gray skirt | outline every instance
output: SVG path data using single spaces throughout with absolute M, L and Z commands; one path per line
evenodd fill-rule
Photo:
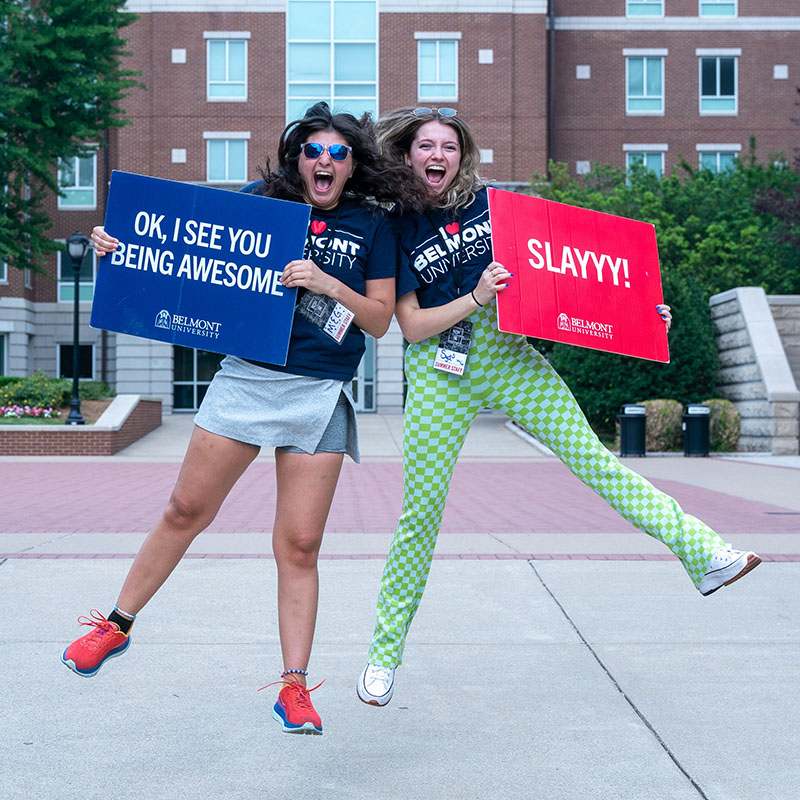
M 212 433 L 260 447 L 276 447 L 292 452 L 345 452 L 356 462 L 360 461 L 356 417 L 349 385 L 339 380 L 325 379 L 280 372 L 256 365 L 233 356 L 227 356 L 214 376 L 194 421 L 196 425 Z

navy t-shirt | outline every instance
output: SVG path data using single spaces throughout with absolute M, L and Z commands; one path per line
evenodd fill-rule
M 477 191 L 474 201 L 457 215 L 446 209 L 431 209 L 427 213 L 396 217 L 394 221 L 401 252 L 397 280 L 397 298 L 415 289 L 421 309 L 440 306 L 468 293 L 475 288 L 483 271 L 492 260 L 492 247 L 487 190 L 483 188 Z
M 365 208 L 352 200 L 341 200 L 337 222 L 337 208 L 326 212 L 312 207 L 309 229 L 303 256 L 312 259 L 320 268 L 360 294 L 366 294 L 366 280 L 395 277 L 397 268 L 397 249 L 396 238 L 391 224 L 382 210 Z M 353 322 L 340 344 L 297 311 L 294 315 L 286 365 L 282 366 L 256 361 L 251 362 L 280 372 L 346 381 L 351 381 L 365 351 L 365 339 L 363 331 Z M 245 187 L 242 191 L 257 193 L 258 183 Z M 298 301 L 304 290 L 298 289 Z

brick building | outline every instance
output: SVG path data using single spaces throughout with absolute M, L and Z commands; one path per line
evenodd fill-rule
M 257 167 L 271 157 L 281 129 L 316 99 L 326 99 L 338 110 L 379 112 L 401 106 L 453 106 L 472 125 L 481 147 L 483 176 L 514 187 L 545 171 L 548 157 L 568 163 L 573 174 L 588 171 L 593 160 L 622 167 L 637 159 L 656 171 L 670 170 L 683 158 L 715 170 L 725 168 L 757 138 L 760 158 L 792 153 L 797 141 L 795 88 L 800 82 L 800 2 L 793 0 L 395 0 L 129 0 L 128 9 L 140 18 L 125 31 L 131 53 L 127 66 L 139 70 L 146 89 L 133 91 L 125 103 L 132 126 L 110 132 L 92 157 L 59 165 L 66 196 L 52 201 L 55 238 L 90 229 L 102 220 L 107 182 L 112 169 L 235 189 L 257 175 Z M 96 264 L 89 254 L 81 281 L 81 376 L 107 380 L 117 391 L 161 395 L 166 409 L 196 409 L 219 359 L 217 355 L 90 329 L 88 321 Z M 54 258 L 48 276 L 26 274 L 0 263 L 0 374 L 23 375 L 35 370 L 72 376 L 72 272 Z M 402 403 L 402 338 L 395 324 L 381 341 L 371 343 L 357 380 L 358 401 L 366 409 L 399 410 Z

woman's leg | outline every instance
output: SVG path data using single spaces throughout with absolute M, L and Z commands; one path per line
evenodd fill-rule
M 276 515 L 273 533 L 273 547 L 278 573 L 278 605 L 279 629 L 284 669 L 306 670 L 309 662 L 316 621 L 319 585 L 317 563 L 322 537 L 343 461 L 343 453 L 317 453 L 313 455 L 276 450 L 277 500 Z M 305 684 L 305 676 L 297 673 L 286 676 Z
M 409 383 L 404 415 L 404 495 L 402 511 L 384 569 L 379 593 L 376 624 L 367 663 L 385 667 L 394 667 L 401 664 L 406 635 L 423 595 L 454 467 L 471 422 L 483 404 L 475 394 L 467 374 L 460 377 L 434 370 L 432 366 L 435 348 L 425 342 L 425 346 L 409 348 L 406 360 L 406 372 Z
M 140 611 L 166 580 L 180 560 L 195 537 L 213 521 L 222 503 L 235 483 L 259 452 L 258 447 L 217 435 L 195 426 L 177 481 L 162 517 L 145 540 L 130 569 L 118 598 L 117 605 L 122 611 L 135 615 Z
M 492 404 L 506 413 L 550 448 L 573 473 L 637 528 L 660 540 L 680 559 L 696 587 L 708 569 L 714 551 L 725 547 L 723 540 L 700 520 L 684 512 L 674 499 L 657 489 L 645 479 L 625 466 L 601 444 L 565 383 L 544 358 L 532 348 L 521 344 L 497 355 Z

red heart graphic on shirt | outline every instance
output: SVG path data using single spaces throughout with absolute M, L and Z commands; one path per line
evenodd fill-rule
M 459 232 L 460 227 L 458 222 L 454 222 L 445 226 L 445 231 L 449 234 L 453 235 Z
M 327 227 L 326 223 L 323 221 L 315 220 L 311 222 L 311 229 L 314 235 L 318 235 L 325 231 Z

